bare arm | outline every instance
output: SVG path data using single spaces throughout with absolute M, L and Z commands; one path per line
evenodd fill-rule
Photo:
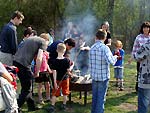
M 38 77 L 39 76 L 40 68 L 42 63 L 43 51 L 42 49 L 39 49 L 36 60 L 36 68 L 35 77 Z
M 12 82 L 13 80 L 13 78 L 12 77 L 6 69 L 0 61 L 0 73 L 3 78 L 7 79 L 8 82 Z

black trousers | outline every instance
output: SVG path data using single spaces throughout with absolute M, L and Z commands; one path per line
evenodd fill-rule
M 14 66 L 18 67 L 19 71 L 18 73 L 18 77 L 20 81 L 21 85 L 21 94 L 20 92 L 19 97 L 17 101 L 18 103 L 19 108 L 23 107 L 22 106 L 25 102 L 25 101 L 27 102 L 28 110 L 34 110 L 35 108 L 35 103 L 32 97 L 31 87 L 32 85 L 32 73 L 30 68 L 27 68 L 22 65 L 21 64 L 14 61 L 13 64 Z
M 137 77 L 136 80 L 137 78 L 136 83 L 135 89 L 137 93 L 138 91 L 138 79 L 140 67 L 140 63 L 138 61 L 137 64 Z

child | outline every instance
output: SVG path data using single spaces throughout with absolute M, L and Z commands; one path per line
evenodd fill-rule
M 116 79 L 116 86 L 120 88 L 119 89 L 121 92 L 123 89 L 123 68 L 124 54 L 125 54 L 123 49 L 122 48 L 123 46 L 121 41 L 117 40 L 115 44 L 115 50 L 113 51 L 113 55 L 117 55 L 118 57 L 117 56 L 117 61 L 115 65 L 114 66 L 114 76 Z
M 51 72 L 52 74 L 52 71 L 50 69 L 48 64 L 49 54 L 47 51 L 44 51 L 43 54 L 42 63 L 40 69 L 39 77 L 37 77 L 35 78 L 35 82 L 38 83 L 38 92 L 39 102 L 40 104 L 44 104 L 43 98 L 42 95 L 42 88 L 43 84 L 42 84 L 44 81 L 45 85 L 44 83 L 46 90 L 46 100 L 47 102 L 50 101 L 50 80 L 49 76 Z M 49 40 L 49 38 L 48 34 L 43 33 L 39 36 L 42 37 L 45 39 Z M 35 69 L 36 71 L 36 68 Z
M 62 90 L 63 98 L 63 102 L 62 109 L 65 110 L 66 108 L 67 97 L 69 94 L 69 79 L 68 75 L 71 75 L 69 68 L 70 68 L 70 63 L 69 59 L 64 57 L 64 54 L 66 50 L 66 48 L 65 44 L 61 43 L 60 42 L 57 46 L 58 57 L 52 62 L 52 66 L 51 69 L 53 69 L 54 86 L 54 88 L 52 92 L 52 95 L 51 106 L 48 110 L 48 112 L 53 113 L 55 109 L 54 108 L 56 100 L 56 97 L 59 96 L 60 96 L 60 90 Z

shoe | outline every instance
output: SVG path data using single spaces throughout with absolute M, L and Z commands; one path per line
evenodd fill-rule
M 43 100 L 38 102 L 40 103 L 38 104 L 44 105 L 45 104 Z
M 52 100 L 48 99 L 43 102 L 47 103 L 51 101 Z
M 67 107 L 66 108 L 66 104 L 62 104 L 61 106 L 61 110 L 65 111 Z
M 18 108 L 18 113 L 23 113 L 21 108 Z
M 119 91 L 123 91 L 124 89 L 125 88 L 120 88 Z
M 35 111 L 41 109 L 41 107 L 37 107 L 33 108 L 28 108 L 29 113 L 31 111 Z
M 50 113 L 54 113 L 55 112 L 55 108 L 52 104 L 50 107 L 45 110 Z

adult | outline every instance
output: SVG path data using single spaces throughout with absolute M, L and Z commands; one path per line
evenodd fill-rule
M 54 34 L 55 36 L 54 31 L 54 29 L 52 28 L 50 28 L 48 32 L 49 36 L 49 40 L 50 40 L 48 47 L 49 46 L 53 43 L 54 39 Z
M 136 38 L 134 42 L 133 49 L 132 50 L 131 57 L 128 61 L 129 65 L 134 58 L 134 55 L 143 44 L 145 44 L 149 39 L 150 41 L 150 22 L 145 22 L 143 23 L 142 24 L 140 29 L 140 33 Z M 140 64 L 141 63 L 137 61 L 137 80 L 135 88 L 136 91 L 138 91 L 138 76 Z
M 150 70 L 149 72 L 150 66 L 150 53 L 149 55 L 150 51 L 150 39 L 149 41 L 142 45 L 134 55 L 134 58 L 139 62 L 140 62 L 139 74 L 138 75 L 138 113 L 147 113 L 148 111 L 148 107 L 150 103 L 150 78 L 149 74 L 150 76 Z
M 92 78 L 92 108 L 91 113 L 104 113 L 104 104 L 107 90 L 108 86 L 108 84 L 110 77 L 110 69 L 109 65 L 112 64 L 114 65 L 115 64 L 117 60 L 117 56 L 115 55 L 114 57 L 109 47 L 104 44 L 104 42 L 106 38 L 106 32 L 105 32 L 102 30 L 98 30 L 96 34 L 96 39 L 95 37 L 96 42 L 92 46 L 90 50 L 89 60 L 90 68 L 90 74 Z
M 21 47 L 26 39 L 34 34 L 33 33 L 33 32 L 31 27 L 27 27 L 24 31 L 23 38 L 19 45 L 17 46 L 20 47 Z
M 23 14 L 21 12 L 17 11 L 15 11 L 12 16 L 10 22 L 4 26 L 1 32 L 0 37 L 0 61 L 5 64 L 10 65 L 12 65 L 13 59 L 13 55 L 16 53 L 18 45 L 17 41 L 17 37 L 16 26 L 17 26 L 22 23 L 22 21 L 24 18 Z
M 104 42 L 105 45 L 111 46 L 111 37 L 109 29 L 109 25 L 108 21 L 106 21 L 101 24 L 100 29 L 101 29 L 107 32 L 107 36 L 105 41 Z
M 18 99 L 18 105 L 20 109 L 26 100 L 28 108 L 28 111 L 33 111 L 37 110 L 37 106 L 36 108 L 35 103 L 32 97 L 31 90 L 32 79 L 31 64 L 32 60 L 36 57 L 36 68 L 35 75 L 33 76 L 37 77 L 39 76 L 40 68 L 42 60 L 43 51 L 46 50 L 47 46 L 47 43 L 49 43 L 49 38 L 45 39 L 42 38 L 44 37 L 33 36 L 29 38 L 28 38 L 18 50 L 15 55 L 14 58 L 13 65 L 17 67 L 18 67 L 19 71 L 18 73 L 18 77 L 20 81 L 21 85 L 21 92 Z

